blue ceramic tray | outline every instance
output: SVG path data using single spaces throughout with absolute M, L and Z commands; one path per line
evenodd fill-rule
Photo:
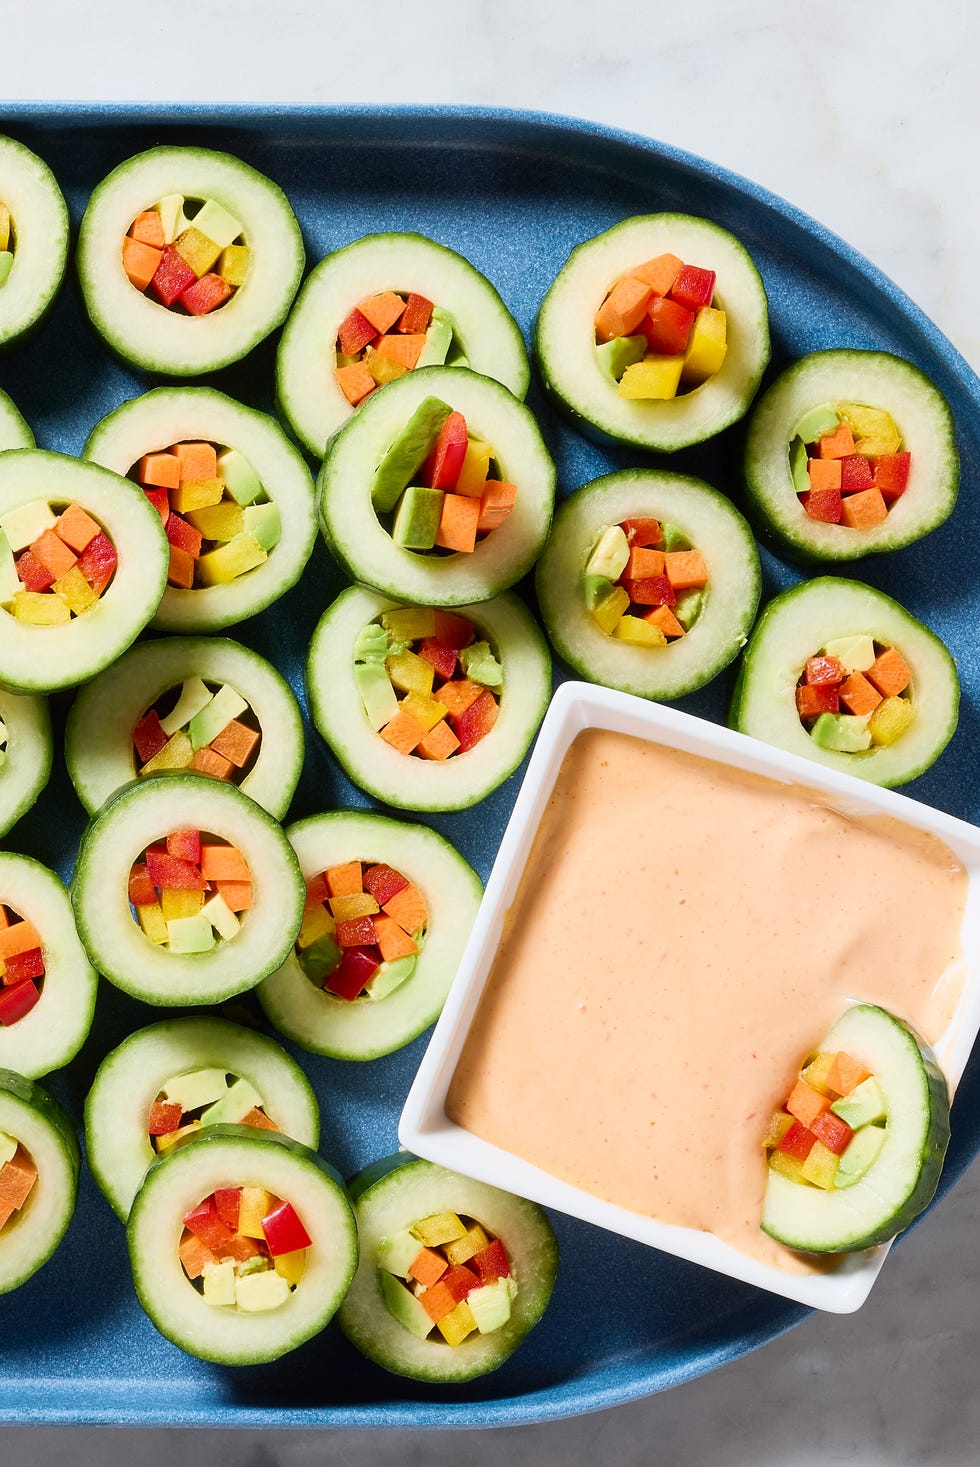
M 835 237 L 770 194 L 711 165 L 648 140 L 557 117 L 451 109 L 151 108 L 68 106 L 8 109 L 2 127 L 42 154 L 59 177 L 77 224 L 91 188 L 119 161 L 158 142 L 202 144 L 235 152 L 284 186 L 302 222 L 310 261 L 368 231 L 418 229 L 464 253 L 493 280 L 526 332 L 547 286 L 573 245 L 631 214 L 671 209 L 704 215 L 731 229 L 750 248 L 770 293 L 775 370 L 797 354 L 828 346 L 884 348 L 914 360 L 949 399 L 958 422 L 964 474 L 960 506 L 948 524 L 921 544 L 856 569 L 934 626 L 958 657 L 965 697 L 959 733 L 936 767 L 909 788 L 913 796 L 980 823 L 976 562 L 973 537 L 978 487 L 980 382 L 935 327 L 890 282 Z M 224 1370 L 189 1359 L 159 1336 L 136 1304 L 129 1280 L 122 1230 L 85 1173 L 76 1217 L 61 1250 L 33 1281 L 0 1302 L 0 1418 L 15 1421 L 203 1425 L 471 1427 L 555 1418 L 632 1399 L 691 1378 L 767 1341 L 805 1317 L 800 1307 L 567 1219 L 556 1218 L 563 1263 L 551 1310 L 515 1357 L 493 1376 L 449 1391 L 403 1381 L 366 1363 L 332 1330 L 273 1366 Z M 146 385 L 107 356 L 88 328 L 72 281 L 38 337 L 0 363 L 0 384 L 22 408 L 43 446 L 76 454 L 96 420 Z M 322 1103 L 324 1154 L 346 1173 L 395 1149 L 397 1116 L 425 1039 L 386 1059 L 359 1066 L 302 1056 Z M 321 545 L 298 588 L 236 633 L 276 663 L 302 696 L 302 654 L 318 616 L 342 583 Z M 84 818 L 59 760 L 49 789 L 5 842 L 69 874 Z M 77 1119 L 96 1065 L 124 1035 L 160 1015 L 103 986 L 93 1035 L 76 1062 L 51 1083 Z M 560 422 L 534 386 L 529 399 L 559 464 L 562 493 L 637 456 L 593 447 Z M 476 810 L 434 821 L 486 877 L 515 795 L 519 774 Z M 335 806 L 367 804 L 310 732 L 307 767 L 290 818 Z M 980 1064 L 971 1065 L 958 1094 L 944 1192 L 980 1148 Z M 734 429 L 708 446 L 678 455 L 677 465 L 737 494 L 740 437 Z M 270 409 L 273 350 L 267 345 L 214 380 L 224 391 Z M 727 691 L 724 678 L 682 705 L 696 714 L 721 720 Z M 764 556 L 768 594 L 798 579 L 795 572 Z M 58 698 L 54 708 L 59 728 L 70 699 Z

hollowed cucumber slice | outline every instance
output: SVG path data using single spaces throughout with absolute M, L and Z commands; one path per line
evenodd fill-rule
M 0 452 L 10 450 L 35 447 L 35 442 L 33 432 L 9 396 L 0 390 Z
M 55 177 L 45 163 L 24 145 L 9 137 L 0 137 L 0 201 L 9 212 L 14 236 L 13 262 L 0 291 L 0 349 L 9 346 L 39 323 L 53 303 L 65 275 L 69 246 L 69 213 Z
M 28 1280 L 53 1255 L 69 1224 L 74 1211 L 80 1162 L 78 1142 L 73 1125 L 61 1106 L 42 1088 L 12 1070 L 0 1070 L 0 1131 L 18 1141 L 29 1153 L 38 1171 L 37 1180 L 23 1207 L 13 1214 L 0 1233 L 0 1294 L 10 1292 Z
M 43 697 L 17 694 L 0 688 L 0 719 L 6 731 L 5 756 L 0 765 L 0 838 L 4 835 L 31 806 L 48 781 L 52 768 L 53 748 L 50 715 L 47 702 Z

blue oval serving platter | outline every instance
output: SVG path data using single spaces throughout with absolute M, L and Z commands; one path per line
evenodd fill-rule
M 561 117 L 468 110 L 65 106 L 7 108 L 2 129 L 34 148 L 55 170 L 76 227 L 91 189 L 117 162 L 158 143 L 203 145 L 233 152 L 276 180 L 287 192 L 302 224 L 310 263 L 367 232 L 416 229 L 460 251 L 491 278 L 528 336 L 538 303 L 574 245 L 632 214 L 674 209 L 713 219 L 740 237 L 755 258 L 769 293 L 774 352 L 767 380 L 798 354 L 831 346 L 886 349 L 916 362 L 948 398 L 957 421 L 963 473 L 960 502 L 950 521 L 920 544 L 854 568 L 854 574 L 893 594 L 939 633 L 957 657 L 964 693 L 959 731 L 939 763 L 907 790 L 923 801 L 980 824 L 978 587 L 975 530 L 980 458 L 980 382 L 946 339 L 895 286 L 840 240 L 774 196 L 704 161 L 654 142 Z M 569 1219 L 556 1217 L 563 1259 L 552 1306 L 523 1348 L 494 1375 L 450 1390 L 403 1381 L 367 1363 L 332 1329 L 274 1365 L 236 1370 L 208 1366 L 182 1354 L 156 1333 L 132 1294 L 122 1230 L 86 1172 L 75 1219 L 59 1253 L 31 1282 L 3 1300 L 0 1348 L 0 1418 L 20 1422 L 333 1427 L 466 1427 L 538 1421 L 605 1407 L 670 1387 L 757 1347 L 805 1317 L 798 1306 Z M 0 382 L 31 423 L 41 446 L 77 454 L 95 422 L 150 384 L 109 357 L 88 327 L 72 277 L 38 336 L 0 361 Z M 398 1054 L 360 1066 L 297 1053 L 316 1087 L 323 1113 L 322 1153 L 347 1174 L 396 1148 L 396 1120 L 424 1047 L 425 1037 Z M 321 544 L 300 583 L 278 605 L 231 632 L 282 669 L 301 698 L 304 653 L 319 615 L 343 583 Z M 69 875 L 85 819 L 59 758 L 50 787 L 4 841 Z M 94 1070 L 113 1044 L 160 1015 L 103 984 L 93 1033 L 79 1058 L 49 1083 L 78 1121 Z M 591 444 L 562 422 L 534 384 L 529 399 L 559 465 L 562 494 L 602 473 L 654 458 Z M 520 772 L 475 810 L 432 820 L 486 877 L 519 785 Z M 290 819 L 338 806 L 367 806 L 307 724 L 307 763 Z M 967 1069 L 953 1112 L 953 1138 L 940 1191 L 950 1188 L 980 1147 L 980 1063 Z M 709 444 L 675 455 L 670 462 L 739 497 L 741 440 L 737 426 Z M 209 379 L 236 398 L 271 411 L 274 343 L 265 343 L 246 361 Z M 722 720 L 728 689 L 724 677 L 678 706 L 706 718 Z M 768 595 L 799 579 L 799 573 L 763 553 Z M 58 733 L 71 697 L 53 700 Z M 261 1018 L 246 998 L 230 1016 Z

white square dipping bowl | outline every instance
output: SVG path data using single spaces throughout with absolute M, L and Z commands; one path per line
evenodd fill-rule
M 961 938 L 966 978 L 953 1019 L 934 1049 L 953 1089 L 962 1074 L 980 1026 L 980 829 L 925 805 L 682 712 L 589 684 L 568 681 L 555 692 L 488 881 L 485 896 L 450 994 L 403 1109 L 399 1127 L 400 1143 L 421 1157 L 630 1238 L 815 1308 L 841 1313 L 854 1311 L 865 1301 L 890 1245 L 843 1257 L 833 1272 L 797 1276 L 755 1261 L 711 1233 L 664 1222 L 598 1198 L 452 1123 L 444 1110 L 449 1086 L 493 963 L 508 909 L 515 899 L 534 838 L 567 750 L 580 732 L 596 727 L 637 737 L 783 783 L 810 788 L 827 796 L 835 809 L 849 816 L 887 815 L 943 840 L 968 872 L 968 890 Z

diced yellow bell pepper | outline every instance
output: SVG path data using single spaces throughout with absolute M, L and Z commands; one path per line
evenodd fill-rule
M 188 736 L 182 731 L 178 730 L 159 753 L 153 756 L 141 769 L 141 774 L 149 774 L 171 770 L 188 769 L 194 757 L 194 748 Z
M 467 1230 L 456 1213 L 452 1212 L 431 1215 L 415 1223 L 409 1231 L 426 1247 L 433 1248 L 456 1241 L 466 1235 Z
M 792 1156 L 785 1152 L 774 1149 L 770 1154 L 769 1161 L 769 1167 L 774 1171 L 792 1181 L 799 1183 L 803 1181 L 802 1173 L 803 1165 L 799 1158 Z
M 304 910 L 303 919 L 297 941 L 298 945 L 302 950 L 307 948 L 324 936 L 333 936 L 336 928 L 335 919 L 322 903 L 309 904 Z
M 7 251 L 10 243 L 10 228 L 11 222 L 9 210 L 4 203 L 0 202 L 0 251 Z
M 264 1236 L 260 1220 L 272 1210 L 272 1198 L 270 1193 L 261 1187 L 245 1186 L 242 1190 L 240 1202 L 238 1231 L 244 1236 L 262 1240 Z
M 376 900 L 367 892 L 340 895 L 329 899 L 330 911 L 337 922 L 353 920 L 365 916 L 372 916 L 378 913 L 380 909 Z
M 399 654 L 386 658 L 386 669 L 392 683 L 400 692 L 428 695 L 432 692 L 434 677 L 434 669 L 431 664 L 410 651 L 405 651 Z
M 195 916 L 202 910 L 204 903 L 204 893 L 198 890 L 188 889 L 163 889 L 160 896 L 160 906 L 165 922 Z
M 841 402 L 836 405 L 838 416 L 850 424 L 857 443 L 857 451 L 864 456 L 875 456 L 900 452 L 902 440 L 900 432 L 890 414 L 885 410 L 851 402 Z
M 711 307 L 703 307 L 698 311 L 684 355 L 682 373 L 684 384 L 698 385 L 717 372 L 723 363 L 727 352 L 727 320 L 725 312 Z
M 602 630 L 611 636 L 620 619 L 629 609 L 629 596 L 624 587 L 614 586 L 611 593 L 593 609 L 591 614 Z
M 232 540 L 201 556 L 196 563 L 198 575 L 205 585 L 228 584 L 239 576 L 263 563 L 269 556 L 253 534 L 243 533 L 236 536 Z
M 298 1285 L 305 1271 L 307 1249 L 297 1249 L 287 1253 L 278 1255 L 273 1260 L 274 1269 L 292 1286 Z
M 869 726 L 873 744 L 880 746 L 892 745 L 909 727 L 915 718 L 915 708 L 910 699 L 895 696 L 884 699 L 871 714 Z
M 435 614 L 432 608 L 418 607 L 404 607 L 390 610 L 383 613 L 381 620 L 384 627 L 396 641 L 407 642 L 424 639 L 435 635 Z
M 662 647 L 667 645 L 667 639 L 661 629 L 638 617 L 624 615 L 614 627 L 612 635 L 617 639 L 632 645 L 650 647 Z
M 377 385 L 381 386 L 404 375 L 408 369 L 399 362 L 369 346 L 366 351 L 364 359 L 364 364 Z
M 618 385 L 618 394 L 632 400 L 667 400 L 676 396 L 680 382 L 684 358 L 679 355 L 648 355 L 642 361 L 628 366 Z
M 466 1262 L 489 1245 L 489 1237 L 479 1224 L 474 1224 L 463 1237 L 446 1244 L 444 1250 L 447 1260 L 451 1266 L 459 1266 Z
M 762 1145 L 766 1148 L 776 1147 L 794 1123 L 794 1118 L 785 1111 L 776 1111 L 771 1117 L 762 1140 Z
M 196 1119 L 177 1130 L 154 1138 L 155 1145 L 157 1152 L 165 1154 L 189 1138 L 193 1133 L 201 1128 L 201 1121 Z
M 212 240 L 192 225 L 180 234 L 174 244 L 174 248 L 181 256 L 199 278 L 209 272 L 221 253 L 220 247 Z
M 463 1300 L 448 1314 L 438 1321 L 436 1327 L 450 1346 L 459 1346 L 476 1328 L 476 1321 L 467 1302 Z
M 169 491 L 171 509 L 182 515 L 187 515 L 191 511 L 219 504 L 224 495 L 224 483 L 219 477 L 214 479 L 182 480 L 177 487 Z
M 54 582 L 51 589 L 65 604 L 74 615 L 78 616 L 93 607 L 99 598 L 81 570 L 76 564 L 63 576 Z
M 801 1174 L 802 1179 L 825 1190 L 832 1190 L 839 1160 L 838 1156 L 819 1140 L 817 1140 L 802 1165 Z
M 448 714 L 447 706 L 428 696 L 411 691 L 401 703 L 402 710 L 418 721 L 427 733 Z
M 188 512 L 185 518 L 208 540 L 224 542 L 243 532 L 245 528 L 244 509 L 232 500 L 228 500 L 206 506 Z
M 71 613 L 67 604 L 58 596 L 41 592 L 20 591 L 14 595 L 12 603 L 13 613 L 16 620 L 27 625 L 42 627 L 60 625 L 70 621 Z
M 249 247 L 244 245 L 230 245 L 222 251 L 218 268 L 219 275 L 230 285 L 238 289 L 244 282 L 249 268 Z
M 835 1053 L 821 1052 L 814 1056 L 802 1071 L 800 1078 L 821 1094 L 832 1099 L 836 1099 L 838 1092 L 828 1085 L 827 1078 L 835 1060 Z
M 485 486 L 492 452 L 491 444 L 474 439 L 468 442 L 465 458 L 454 493 L 472 497 L 481 497 Z
M 150 941 L 158 945 L 167 943 L 169 939 L 169 934 L 160 903 L 154 903 L 138 906 L 136 910 L 140 926 Z

